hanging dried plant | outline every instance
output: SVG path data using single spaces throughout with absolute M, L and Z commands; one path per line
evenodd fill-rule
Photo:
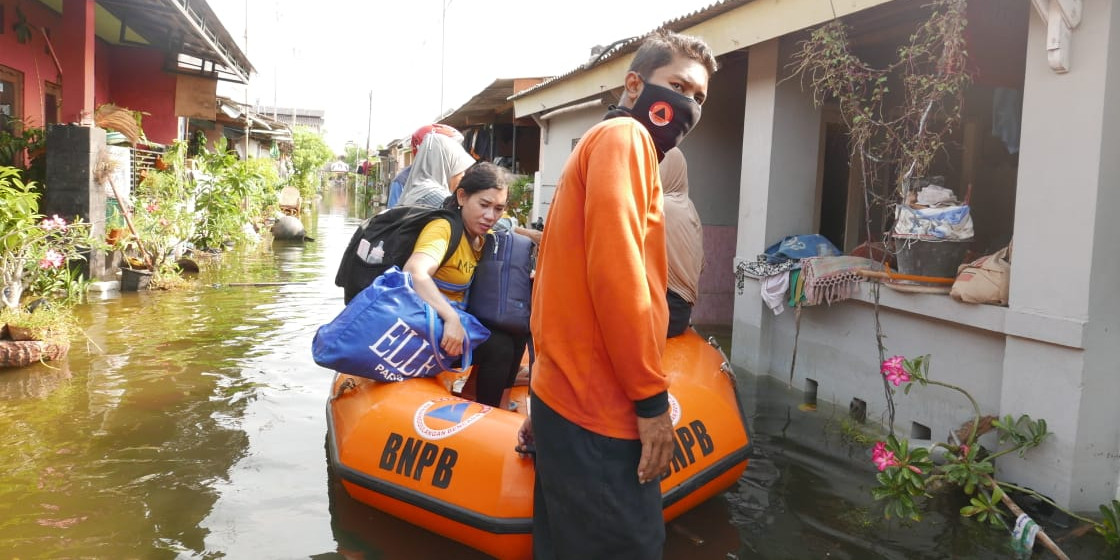
M 863 187 L 878 203 L 891 204 L 890 191 L 898 190 L 902 201 L 907 195 L 909 179 L 926 175 L 932 161 L 944 147 L 945 139 L 960 122 L 963 93 L 970 80 L 965 65 L 967 54 L 965 48 L 966 0 L 936 0 L 929 5 L 930 15 L 910 37 L 909 43 L 899 47 L 897 61 L 880 68 L 872 67 L 853 53 L 845 24 L 837 20 L 817 28 L 794 55 L 794 72 L 810 89 L 817 105 L 833 98 L 837 101 L 842 119 L 849 129 L 851 162 L 863 170 Z M 883 165 L 892 168 L 893 188 L 876 196 L 878 179 L 875 168 Z M 901 86 L 902 100 L 897 106 L 884 106 L 892 84 Z
M 101 128 L 118 132 L 124 135 L 133 146 L 139 143 L 144 136 L 140 124 L 140 112 L 120 107 L 111 103 L 99 106 L 95 113 L 95 124 Z

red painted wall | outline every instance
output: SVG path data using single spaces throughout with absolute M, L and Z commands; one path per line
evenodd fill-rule
M 144 112 L 142 127 L 148 139 L 161 144 L 168 144 L 177 138 L 178 122 L 175 112 L 176 75 L 162 71 L 165 54 L 155 49 L 115 46 L 107 46 L 110 59 L 109 70 L 110 97 L 105 100 L 126 108 Z
M 43 125 L 43 106 L 42 83 L 47 81 L 59 83 L 58 71 L 51 57 L 46 51 L 46 41 L 39 28 L 47 28 L 56 38 L 61 25 L 61 16 L 37 2 L 18 2 L 14 0 L 0 0 L 0 4 L 4 12 L 4 27 L 0 37 L 0 64 L 23 74 L 22 118 L 26 124 L 37 127 Z M 18 4 L 28 23 L 34 29 L 28 43 L 20 44 L 12 27 L 16 22 L 16 8 Z
M 116 46 L 97 40 L 95 44 L 94 94 L 95 106 L 111 102 L 126 108 L 145 112 L 141 125 L 150 141 L 168 144 L 177 138 L 178 122 L 175 112 L 176 75 L 162 71 L 164 55 L 159 49 Z M 44 27 L 51 31 L 56 52 L 60 60 L 68 56 L 67 45 L 58 39 L 62 23 L 61 16 L 40 3 L 14 0 L 0 0 L 4 13 L 4 27 L 0 37 L 0 64 L 23 73 L 23 119 L 31 126 L 43 126 L 43 98 L 41 84 L 48 81 L 59 83 L 58 71 L 46 47 L 46 41 L 38 28 Z M 12 26 L 16 19 L 15 9 L 18 4 L 34 30 L 30 42 L 19 44 Z
M 95 67 L 94 71 L 95 75 L 94 86 L 94 103 L 95 107 L 110 101 L 110 72 L 111 60 L 109 50 L 103 42 L 98 41 L 95 56 Z

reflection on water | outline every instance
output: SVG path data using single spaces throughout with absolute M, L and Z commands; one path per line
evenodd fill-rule
M 76 342 L 63 362 L 0 372 L 0 548 L 7 557 L 186 558 L 332 558 L 363 559 L 482 558 L 478 553 L 356 503 L 329 477 L 325 452 L 325 403 L 331 374 L 312 363 L 309 345 L 316 329 L 342 309 L 341 290 L 333 285 L 334 269 L 366 203 L 352 193 L 328 191 L 318 213 L 302 218 L 315 243 L 280 243 L 205 261 L 195 290 L 124 294 L 82 306 L 80 316 L 90 341 Z M 909 528 L 883 522 L 869 495 L 875 477 L 865 449 L 844 443 L 835 427 L 839 415 L 823 405 L 815 414 L 797 410 L 798 396 L 771 379 L 739 374 L 754 439 L 752 464 L 734 490 L 689 512 L 669 527 L 666 559 L 954 558 L 1008 558 L 1004 535 L 958 519 L 953 503 L 944 503 L 922 523 Z
M 63 383 L 71 378 L 69 361 L 52 362 L 51 367 L 31 367 L 19 368 L 0 373 L 0 402 L 19 399 L 36 398 L 44 398 L 61 387 Z
M 312 553 L 334 550 L 321 456 L 324 394 L 330 375 L 311 364 L 309 348 L 314 329 L 342 307 L 341 295 L 325 271 L 341 249 L 328 243 L 276 245 L 204 261 L 196 289 L 174 292 L 129 293 L 81 306 L 81 318 L 90 342 L 76 342 L 64 362 L 0 372 L 0 467 L 5 471 L 0 492 L 0 550 L 16 558 L 81 557 L 289 557 L 294 549 Z M 307 228 L 326 240 L 348 235 L 355 220 L 342 214 L 304 217 Z
M 861 560 L 926 559 L 1015 559 L 1008 532 L 960 516 L 957 511 L 967 504 L 959 491 L 950 489 L 931 498 L 922 520 L 916 523 L 884 520 L 881 505 L 871 498 L 871 488 L 877 484 L 868 446 L 853 443 L 843 426 L 847 411 L 821 401 L 815 413 L 799 409 L 804 394 L 789 389 L 785 383 L 774 378 L 740 374 L 740 386 L 750 414 L 754 446 L 750 466 L 735 490 L 724 495 L 730 506 L 731 522 L 739 528 L 743 543 L 735 558 L 776 560 L 845 559 Z M 1066 539 L 1059 544 L 1071 558 L 1117 558 L 1114 551 L 1104 551 L 1102 539 L 1091 535 Z M 1044 505 L 1021 498 L 1019 504 L 1037 519 L 1044 519 L 1052 537 L 1068 536 L 1075 527 L 1063 515 L 1054 515 Z M 1039 544 L 1035 557 L 1049 557 Z

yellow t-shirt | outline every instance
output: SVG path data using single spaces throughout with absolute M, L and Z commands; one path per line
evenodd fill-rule
M 461 303 L 464 299 L 465 291 L 469 286 L 481 254 L 473 250 L 465 232 L 455 251 L 448 261 L 438 268 L 433 278 L 441 292 L 450 300 Z M 438 263 L 442 261 L 448 246 L 452 227 L 447 219 L 436 219 L 426 225 L 418 237 L 413 251 L 428 255 Z

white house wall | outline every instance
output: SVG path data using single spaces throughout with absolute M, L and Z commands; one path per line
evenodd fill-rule
M 712 77 L 700 122 L 681 144 L 681 149 L 687 159 L 690 194 L 701 220 L 704 238 L 704 254 L 703 271 L 700 277 L 698 298 L 692 313 L 693 323 L 700 325 L 728 325 L 732 324 L 734 305 L 734 277 L 733 268 L 738 224 L 738 189 L 740 177 L 739 160 L 744 118 L 743 87 L 747 71 L 747 57 L 744 52 L 728 54 L 721 62 L 721 68 Z
M 781 40 L 776 39 L 751 47 L 746 81 L 745 112 L 741 164 L 738 239 L 736 253 L 738 260 L 752 260 L 776 239 L 789 235 L 815 232 L 814 214 L 820 128 L 820 115 L 796 81 L 781 81 L 785 57 L 781 51 Z M 732 361 L 757 373 L 769 373 L 773 315 L 763 303 L 757 287 L 736 297 L 733 330 Z
M 540 191 L 534 194 L 540 202 L 540 216 L 547 217 L 549 207 L 562 170 L 576 142 L 590 128 L 602 119 L 606 109 L 606 105 L 571 112 L 551 118 L 541 128 L 540 159 Z
M 1116 400 L 1120 395 L 1120 298 L 1115 294 L 1120 282 L 1120 267 L 1115 240 L 1120 240 L 1120 221 L 1114 218 L 1120 207 L 1120 150 L 1120 8 L 1114 3 L 1109 4 L 1111 20 L 1105 88 L 1106 94 L 1101 122 L 1106 124 L 1102 134 L 1100 168 L 1097 199 L 1094 211 L 1095 231 L 1092 257 L 1092 272 L 1090 283 L 1090 323 L 1086 335 L 1086 347 L 1090 349 L 1089 375 L 1092 379 L 1080 421 L 1090 427 L 1088 437 L 1091 441 L 1116 442 L 1105 446 L 1104 461 L 1094 461 L 1094 468 L 1104 469 L 1101 478 L 1112 477 L 1114 498 L 1120 500 L 1120 420 L 1117 416 Z M 1101 422 L 1097 411 L 1106 411 L 1106 420 Z M 1101 450 L 1089 449 L 1091 455 L 1099 457 Z
M 690 195 L 705 226 L 736 226 L 738 221 L 738 186 L 740 178 L 739 158 L 742 142 L 744 111 L 744 96 L 743 85 L 746 79 L 747 65 L 745 53 L 737 53 L 733 59 L 726 61 L 712 78 L 700 122 L 680 146 L 687 160 L 690 185 Z
M 1053 436 L 1024 461 L 1012 456 L 1001 459 L 999 477 L 1036 489 L 1075 509 L 1090 510 L 1117 497 L 1120 478 L 1120 304 L 1120 261 L 1117 246 L 1120 240 L 1120 68 L 1120 8 L 1110 0 L 1084 0 L 1084 18 L 1070 36 L 1070 72 L 1058 75 L 1047 64 L 1046 26 L 1036 13 L 1031 16 L 1025 77 L 1021 145 L 1017 183 L 1010 307 L 959 304 L 943 296 L 883 292 L 880 313 L 889 354 L 933 354 L 933 378 L 964 386 L 979 400 L 985 414 L 1026 414 L 1047 420 Z M 821 117 L 796 81 L 781 82 L 790 45 L 777 37 L 884 2 L 851 0 L 758 0 L 684 31 L 703 37 L 721 54 L 750 47 L 747 71 L 740 81 L 742 109 L 739 155 L 719 153 L 736 146 L 724 137 L 734 122 L 720 122 L 715 104 L 705 108 L 705 119 L 684 145 L 694 190 L 738 174 L 738 204 L 719 205 L 719 199 L 702 200 L 702 217 L 723 224 L 728 207 L 736 207 L 736 260 L 751 260 L 772 242 L 786 235 L 817 231 Z M 883 418 L 885 407 L 874 336 L 875 307 L 866 285 L 854 300 L 804 310 L 794 384 L 817 380 L 819 397 L 844 403 L 855 397 L 867 401 L 869 420 Z M 776 317 L 762 302 L 757 281 L 745 279 L 734 295 L 732 362 L 756 373 L 788 378 L 793 346 L 793 311 Z M 628 55 L 514 100 L 517 116 L 527 116 L 585 100 L 620 84 Z M 896 427 L 904 436 L 914 421 L 930 429 L 937 440 L 972 414 L 953 392 L 927 388 L 899 398 Z M 574 139 L 601 117 L 601 109 L 555 118 L 548 143 L 542 143 L 542 184 L 554 186 Z
M 798 355 L 792 384 L 796 388 L 805 388 L 807 378 L 816 381 L 819 399 L 843 405 L 849 405 L 854 398 L 866 402 L 869 423 L 888 424 L 887 405 L 879 369 L 874 306 L 870 288 L 865 285 L 862 298 L 826 305 L 802 308 L 799 336 L 795 336 L 795 312 L 790 308 L 771 322 L 768 373 L 783 380 L 788 380 L 796 338 Z M 931 356 L 930 378 L 967 388 L 986 413 L 1000 410 L 1002 364 L 1004 357 L 1004 336 L 1000 333 L 964 326 L 953 322 L 936 320 L 898 308 L 881 307 L 879 316 L 886 339 L 887 355 Z M 895 426 L 899 436 L 910 436 L 915 423 L 930 429 L 935 440 L 945 441 L 949 433 L 974 417 L 968 400 L 961 395 L 940 387 L 914 388 L 909 397 L 897 390 Z M 759 290 L 758 281 L 745 282 L 745 289 Z
M 1009 461 L 1001 464 L 1002 475 L 1029 481 L 1032 486 L 1080 509 L 1091 509 L 1116 497 L 1120 469 L 1120 366 L 1120 307 L 1116 293 L 1120 280 L 1117 256 L 1120 167 L 1120 17 L 1120 7 L 1110 0 L 1085 0 L 1081 24 L 1071 33 L 1069 73 L 1054 73 L 1047 64 L 1047 27 L 1037 14 L 1032 14 L 1028 41 L 1010 303 L 1002 401 L 1008 412 L 1046 418 L 1055 435 L 1030 463 Z M 1066 348 L 1033 339 L 1038 332 L 1068 332 Z
M 960 304 L 944 296 L 894 293 L 885 288 L 880 312 L 889 355 L 932 354 L 932 377 L 965 387 L 979 402 L 985 414 L 1044 417 L 1053 435 L 1025 461 L 1011 455 L 1000 460 L 998 477 L 1035 489 L 1076 510 L 1090 511 L 1116 497 L 1120 470 L 1120 386 L 1120 265 L 1116 256 L 1120 230 L 1120 188 L 1120 9 L 1108 0 L 1086 0 L 1081 25 L 1072 32 L 1070 72 L 1058 75 L 1047 64 L 1046 26 L 1036 14 L 1030 24 L 1015 218 L 1010 307 Z M 816 232 L 814 173 L 818 166 L 819 115 L 796 84 L 779 81 L 789 45 L 776 40 L 751 47 L 746 89 L 737 259 L 751 260 L 763 247 L 787 234 Z M 886 411 L 874 334 L 875 309 L 866 285 L 854 300 L 804 309 L 793 385 L 804 388 L 807 379 L 816 380 L 819 397 L 844 404 L 857 397 L 867 402 L 869 420 L 883 419 Z M 732 361 L 752 371 L 788 379 L 795 331 L 792 310 L 776 318 L 761 301 L 758 281 L 744 279 L 742 293 L 736 295 Z M 929 428 L 938 441 L 972 415 L 967 403 L 953 392 L 927 387 L 897 398 L 896 430 L 905 436 L 914 422 Z

